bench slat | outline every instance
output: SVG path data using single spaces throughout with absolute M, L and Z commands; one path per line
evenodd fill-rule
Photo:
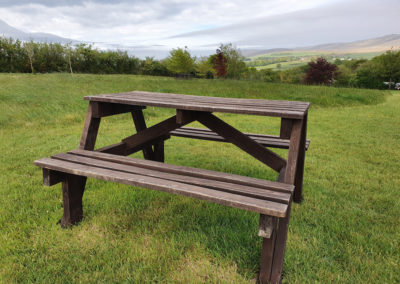
M 51 158 L 72 162 L 99 167 L 141 175 L 176 181 L 182 183 L 205 187 L 222 191 L 229 192 L 240 195 L 246 196 L 288 204 L 291 199 L 291 193 L 286 193 L 252 187 L 230 183 L 201 178 L 192 177 L 188 176 L 162 172 L 153 170 L 130 165 L 128 165 L 96 159 L 70 154 L 61 153 L 53 156 Z
M 190 167 L 181 166 L 169 164 L 165 164 L 153 161 L 132 158 L 130 157 L 118 156 L 106 153 L 76 149 L 68 152 L 68 153 L 105 160 L 106 161 L 116 162 L 122 164 L 137 166 L 163 172 L 202 178 L 215 180 L 255 187 L 282 192 L 293 193 L 294 189 L 293 185 L 281 183 L 233 174 L 226 173 Z
M 192 138 L 213 141 L 224 142 L 228 142 L 226 139 L 214 132 L 208 129 L 185 127 L 181 127 L 183 128 L 176 129 L 170 132 L 170 135 L 180 137 Z M 282 139 L 278 136 L 258 134 L 248 133 L 244 133 L 257 142 L 265 147 L 272 147 L 277 148 L 288 149 L 290 140 L 288 139 Z M 307 151 L 311 140 L 306 140 L 306 146 L 305 148 Z
M 104 180 L 115 182 L 167 192 L 195 198 L 254 212 L 282 218 L 286 216 L 288 205 L 280 203 L 243 196 L 202 187 L 181 183 L 174 181 L 112 170 L 54 159 L 46 158 L 34 161 L 34 165 L 47 169 L 64 172 L 70 174 L 89 177 Z

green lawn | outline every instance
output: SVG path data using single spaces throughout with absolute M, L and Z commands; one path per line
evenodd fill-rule
M 40 75 L 0 74 L 0 172 L 0 283 L 28 282 L 45 283 L 97 282 L 244 283 L 255 279 L 259 264 L 261 240 L 257 235 L 258 216 L 252 213 L 174 195 L 89 179 L 84 197 L 84 220 L 80 225 L 64 230 L 56 224 L 62 213 L 62 199 L 60 185 L 45 188 L 42 184 L 41 170 L 33 166 L 33 160 L 78 147 L 87 105 L 84 95 L 135 90 L 160 91 L 204 95 L 311 101 L 312 105 L 309 115 L 308 133 L 311 143 L 306 159 L 303 204 L 293 204 L 283 275 L 283 283 L 400 283 L 400 197 L 400 118 L 400 93 L 353 89 L 223 80 L 176 80 L 171 78 L 119 75 L 78 75 L 60 74 Z M 166 142 L 166 162 L 204 168 L 262 178 L 274 179 L 276 175 L 260 163 L 229 144 L 173 138 Z M 132 134 L 133 124 L 128 114 L 104 119 L 100 128 L 99 148 Z M 278 133 L 279 123 L 278 119 L 223 114 L 219 115 L 239 128 L 251 132 Z M 149 126 L 170 115 L 173 111 L 149 108 L 145 112 Z

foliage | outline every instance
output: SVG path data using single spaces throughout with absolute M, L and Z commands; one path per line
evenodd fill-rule
M 228 61 L 221 49 L 217 49 L 216 52 L 215 56 L 213 58 L 213 68 L 215 71 L 217 79 L 218 78 L 225 78 L 227 75 L 227 63 Z
M 366 62 L 359 67 L 356 71 L 356 75 L 357 83 L 358 86 L 364 88 L 379 89 L 383 89 L 384 87 L 383 81 L 381 77 L 381 75 L 379 71 L 379 66 L 376 61 L 371 60 L 371 61 Z
M 196 63 L 196 72 L 198 77 L 203 78 L 211 79 L 214 78 L 215 71 L 213 67 L 213 63 L 211 59 L 211 57 L 201 57 Z
M 165 61 L 160 61 L 156 60 L 152 57 L 146 57 L 146 59 L 141 61 L 141 67 L 140 65 L 141 73 L 145 75 L 162 76 L 170 76 L 171 74 L 166 65 Z
M 381 55 L 374 58 L 373 61 L 375 61 L 377 65 L 377 72 L 379 72 L 379 76 L 383 81 L 388 82 L 388 88 L 391 90 L 395 82 L 400 82 L 400 50 L 398 51 L 388 50 L 387 52 Z
M 244 58 L 240 51 L 240 50 L 235 47 L 230 43 L 228 44 L 221 44 L 218 50 L 221 52 L 226 59 L 227 69 L 226 77 L 228 78 L 235 79 L 241 79 L 246 72 L 247 70 L 247 66 L 244 61 Z
M 176 74 L 184 75 L 188 75 L 190 73 L 195 71 L 195 58 L 192 57 L 189 52 L 187 48 L 186 46 L 184 49 L 180 48 L 170 50 L 170 54 L 166 61 L 167 67 L 170 71 Z
M 337 66 L 334 64 L 328 62 L 325 58 L 321 57 L 319 57 L 316 61 L 312 61 L 308 63 L 308 70 L 304 79 L 305 84 L 316 84 L 331 85 L 334 81 L 335 77 L 337 73 Z

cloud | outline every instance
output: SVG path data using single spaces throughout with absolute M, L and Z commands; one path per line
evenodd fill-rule
M 190 32 L 171 36 L 170 39 L 188 41 L 203 37 L 205 46 L 222 42 L 232 42 L 240 46 L 267 48 L 304 46 L 341 41 L 341 42 L 352 41 L 394 33 L 400 33 L 400 2 L 396 0 L 366 1 L 346 1 L 298 11 L 244 21 L 240 23 L 207 30 Z
M 104 42 L 137 46 L 161 44 L 167 47 L 188 46 L 194 48 L 216 47 L 221 42 L 232 42 L 242 47 L 247 46 L 268 48 L 318 44 L 335 41 L 344 41 L 360 39 L 391 33 L 399 33 L 399 0 L 371 0 L 367 1 L 353 0 L 240 0 L 223 1 L 207 0 L 200 1 L 178 0 L 140 0 L 136 1 L 120 0 L 113 1 L 99 0 L 82 1 L 72 0 L 62 0 L 14 1 L 6 0 L 0 2 L 0 18 L 9 24 L 26 32 L 45 32 L 68 38 L 91 42 Z

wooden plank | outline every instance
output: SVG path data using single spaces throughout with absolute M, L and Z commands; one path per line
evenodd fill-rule
M 294 201 L 298 203 L 302 201 L 303 177 L 304 172 L 305 156 L 304 145 L 306 144 L 307 146 L 307 138 L 306 140 L 307 132 L 307 114 L 303 120 L 302 119 L 303 122 L 301 136 L 300 141 L 299 152 L 297 162 L 296 172 L 294 186 L 295 184 L 296 192 L 296 196 L 294 196 Z
M 271 273 L 272 269 L 274 252 L 275 248 L 276 238 L 276 230 L 277 222 L 275 217 L 273 220 L 273 225 L 272 223 L 273 229 L 270 238 L 263 238 L 263 241 L 261 255 L 261 264 L 259 276 L 259 280 L 261 284 L 265 284 L 270 283 L 271 277 Z
M 164 140 L 160 140 L 160 141 L 154 144 L 154 161 L 163 162 L 164 162 Z
M 101 152 L 106 153 L 117 155 L 121 155 L 125 156 L 130 155 L 139 151 L 146 147 L 148 147 L 154 144 L 163 143 L 165 139 L 166 140 L 170 138 L 169 134 L 164 136 L 156 138 L 157 139 L 152 140 L 133 148 L 129 148 L 126 143 L 122 142 L 117 143 L 113 144 L 100 148 L 96 149 L 97 152 Z M 156 158 L 152 158 L 152 160 L 154 159 Z
M 273 217 L 264 215 L 260 215 L 259 226 L 258 236 L 265 238 L 270 238 L 272 234 L 274 229 L 273 222 Z
M 97 103 L 93 102 L 89 102 L 88 110 L 87 112 L 83 130 L 80 143 L 79 148 L 83 150 L 92 150 L 94 149 L 98 131 L 100 123 L 100 118 L 93 117 L 93 111 L 94 105 Z
M 151 92 L 135 91 L 131 92 L 122 93 L 99 95 L 105 97 L 136 97 L 150 99 L 160 99 L 170 101 L 174 101 L 178 100 L 188 102 L 208 103 L 219 104 L 228 104 L 232 105 L 258 107 L 260 106 L 265 107 L 285 107 L 290 108 L 305 109 L 309 107 L 309 102 L 276 100 L 254 99 L 234 98 L 203 96 L 187 95 L 179 94 L 163 93 Z
M 291 119 L 283 118 L 281 120 L 280 134 L 280 138 L 283 139 L 290 139 L 290 137 L 292 126 L 292 121 Z
M 78 223 L 82 220 L 83 216 L 82 199 L 84 191 L 86 181 L 86 177 L 80 176 L 75 175 L 65 174 L 65 179 L 62 183 L 63 201 L 63 216 L 61 220 L 61 227 L 66 228 Z
M 96 118 L 99 118 L 118 114 L 125 113 L 137 110 L 140 110 L 146 107 L 140 106 L 142 107 L 136 106 L 121 104 L 113 103 L 95 102 L 92 107 L 92 116 Z
M 134 186 L 144 187 L 150 189 L 162 191 L 208 201 L 232 207 L 272 216 L 281 217 L 286 216 L 286 212 L 288 205 L 244 196 L 240 196 L 232 193 L 217 191 L 209 188 L 205 188 L 157 178 L 111 170 L 53 159 L 43 158 L 34 162 L 35 165 L 40 167 L 63 172 L 75 175 L 84 176 L 104 180 L 121 183 Z
M 61 172 L 53 171 L 47 169 L 43 169 L 43 184 L 47 186 L 52 186 L 61 182 L 64 180 L 65 180 L 65 174 Z
M 127 147 L 126 143 L 122 142 L 117 143 L 113 144 L 100 148 L 96 149 L 96 151 L 106 153 L 117 155 L 124 155 L 124 156 L 128 155 L 127 152 Z
M 284 102 L 278 101 L 269 101 L 261 100 L 257 103 L 248 104 L 244 101 L 239 102 L 241 103 L 232 102 L 230 98 L 220 98 L 223 100 L 219 101 L 214 99 L 210 100 L 209 97 L 198 97 L 203 99 L 201 100 L 196 100 L 188 99 L 188 95 L 183 95 L 178 98 L 171 98 L 167 96 L 156 97 L 152 95 L 145 96 L 134 94 L 120 95 L 122 94 L 117 94 L 106 96 L 109 98 L 116 98 L 136 100 L 145 100 L 148 102 L 159 102 L 164 101 L 172 104 L 177 103 L 195 104 L 200 105 L 228 106 L 238 108 L 249 108 L 270 109 L 274 109 L 282 111 L 303 111 L 307 110 L 308 105 L 295 105 L 289 101 Z
M 167 135 L 171 131 L 193 121 L 193 119 L 189 119 L 180 123 L 176 123 L 176 116 L 174 116 L 157 124 L 153 126 L 143 130 L 138 133 L 128 137 L 122 140 L 122 142 L 126 143 L 129 148 L 134 148 L 140 145 L 155 139 L 161 136 Z
M 285 166 L 286 161 L 278 155 L 271 151 L 265 148 L 261 145 L 242 133 L 236 129 L 215 116 L 211 114 L 204 114 L 198 118 L 198 121 L 207 127 L 220 135 L 225 138 L 232 143 L 252 156 L 265 164 L 275 170 L 279 172 L 281 168 Z
M 138 93 L 111 94 L 98 96 L 89 96 L 85 97 L 86 100 L 107 102 L 146 106 L 154 106 L 196 111 L 215 112 L 242 113 L 242 114 L 263 115 L 293 118 L 302 118 L 305 112 L 308 108 L 309 104 L 307 103 L 300 107 L 291 107 L 295 105 L 289 101 L 286 107 L 283 102 L 274 103 L 273 101 L 262 100 L 258 100 L 258 104 L 246 105 L 246 102 L 237 102 L 233 103 L 228 100 L 226 102 L 220 101 L 210 100 L 209 97 L 203 97 L 209 101 L 190 101 L 187 99 L 187 95 L 181 95 L 179 98 L 157 97 L 150 95 L 143 95 L 143 92 Z M 266 103 L 271 105 L 262 105 Z
M 173 136 L 198 139 L 205 140 L 221 142 L 229 142 L 224 138 L 216 133 L 208 129 L 197 128 L 185 127 L 181 127 L 183 128 L 175 129 L 169 133 Z M 289 139 L 282 139 L 278 136 L 261 134 L 247 133 L 243 133 L 258 143 L 265 147 L 271 147 L 284 149 L 288 149 L 290 141 Z M 307 150 L 309 146 L 310 141 L 306 139 L 305 149 Z
M 232 183 L 217 181 L 209 179 L 199 178 L 183 175 L 167 173 L 135 166 L 121 164 L 116 162 L 111 162 L 70 154 L 63 153 L 52 156 L 52 158 L 70 162 L 110 169 L 112 170 L 136 174 L 181 182 L 182 183 L 194 185 L 232 193 L 245 196 L 287 204 L 291 201 L 291 193 L 275 192 L 277 191 L 263 189 L 255 187 L 251 187 Z M 168 167 L 168 164 L 164 164 L 164 167 Z
M 286 217 L 279 219 L 279 224 L 277 232 L 277 239 L 276 239 L 271 276 L 271 283 L 280 283 L 281 279 L 285 251 L 286 245 L 289 222 L 291 205 L 290 203 L 289 205 Z M 301 137 L 304 125 L 302 120 L 294 120 L 292 123 L 292 127 L 290 137 L 290 143 L 287 166 L 286 167 L 284 177 L 284 182 L 290 184 L 295 184 L 295 176 L 297 168 L 298 158 L 301 145 Z M 295 187 L 295 195 L 297 189 Z
M 147 129 L 146 123 L 144 118 L 143 111 L 141 110 L 136 110 L 131 112 L 132 118 L 134 122 L 137 133 L 138 133 L 146 129 Z M 154 155 L 155 155 L 151 145 L 146 145 L 143 149 L 143 154 L 144 158 L 150 160 L 154 160 Z
M 288 193 L 292 193 L 294 189 L 294 186 L 289 184 L 279 183 L 255 178 L 232 174 L 196 168 L 174 165 L 169 164 L 166 166 L 157 162 L 138 159 L 127 157 L 119 157 L 109 154 L 77 149 L 67 152 L 72 154 L 115 162 L 123 164 L 136 166 L 155 170 L 160 172 L 173 173 L 194 177 L 239 184 L 246 186 L 250 186 L 284 192 Z

